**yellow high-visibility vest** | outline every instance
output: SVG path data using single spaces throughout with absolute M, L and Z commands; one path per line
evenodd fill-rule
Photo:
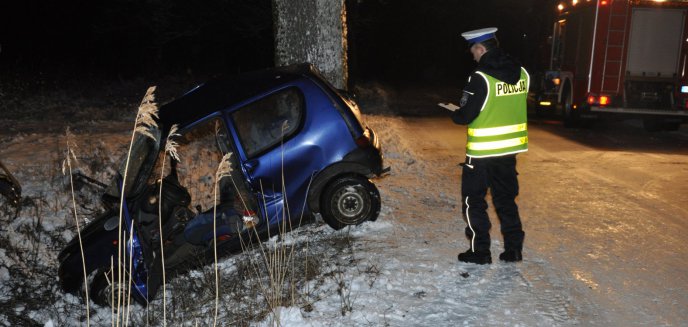
M 466 152 L 468 157 L 487 157 L 500 156 L 528 151 L 527 116 L 527 105 L 526 101 L 529 85 L 529 75 L 525 69 L 521 67 L 521 75 L 519 81 L 515 84 L 508 84 L 480 71 L 475 72 L 486 80 L 487 88 L 487 94 L 479 115 L 468 126 Z

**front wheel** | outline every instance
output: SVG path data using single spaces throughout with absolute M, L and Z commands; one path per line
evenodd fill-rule
M 115 301 L 116 302 L 122 298 L 129 295 L 126 285 L 128 284 L 126 280 L 122 281 L 118 281 L 116 272 L 114 273 L 101 268 L 96 271 L 92 281 L 89 287 L 89 295 L 91 300 L 97 305 L 105 307 L 111 307 Z M 116 286 L 120 284 L 120 288 Z
M 321 213 L 326 223 L 334 229 L 338 230 L 348 225 L 358 225 L 368 220 L 375 221 L 380 213 L 381 204 L 379 192 L 375 185 L 363 177 L 354 175 L 341 177 L 336 179 L 326 187 L 321 198 Z

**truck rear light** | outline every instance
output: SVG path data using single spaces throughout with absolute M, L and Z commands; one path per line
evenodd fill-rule
M 602 95 L 604 96 L 600 96 L 599 100 L 599 104 L 603 106 L 609 104 L 609 98 L 610 97 Z
M 602 95 L 598 96 L 593 94 L 589 95 L 588 94 L 587 103 L 590 105 L 596 105 L 605 106 L 610 104 L 611 102 L 610 96 L 606 95 Z

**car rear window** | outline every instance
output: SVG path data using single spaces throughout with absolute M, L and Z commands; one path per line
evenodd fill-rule
M 286 140 L 296 133 L 301 123 L 305 107 L 304 97 L 301 91 L 294 86 L 271 94 L 261 99 L 251 103 L 232 113 L 231 116 L 236 126 L 240 142 L 248 158 L 252 158 L 259 154 L 268 150 Z

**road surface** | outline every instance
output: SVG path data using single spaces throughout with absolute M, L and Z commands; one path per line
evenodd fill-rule
M 608 124 L 590 129 L 566 129 L 557 121 L 538 120 L 529 122 L 529 152 L 517 156 L 521 193 L 517 200 L 526 230 L 525 261 L 517 271 L 529 286 L 541 282 L 549 284 L 533 294 L 515 294 L 516 301 L 538 302 L 556 323 L 623 326 L 632 325 L 685 325 L 688 320 L 688 244 L 688 135 L 685 124 L 679 132 L 646 133 L 634 122 Z M 463 160 L 466 127 L 455 125 L 446 117 L 416 118 L 388 118 L 375 116 L 370 119 L 393 149 L 389 149 L 388 162 L 393 162 L 393 176 L 379 182 L 395 219 L 417 232 L 419 238 L 425 238 L 431 251 L 455 260 L 457 253 L 465 250 L 467 243 L 460 233 L 465 225 L 460 219 L 460 171 L 457 164 Z M 498 220 L 492 210 L 493 257 L 501 251 Z M 501 300 L 514 311 L 528 306 Z M 542 273 L 558 275 L 548 282 Z M 417 201 L 415 206 L 403 201 Z M 416 185 L 410 191 L 406 185 Z

